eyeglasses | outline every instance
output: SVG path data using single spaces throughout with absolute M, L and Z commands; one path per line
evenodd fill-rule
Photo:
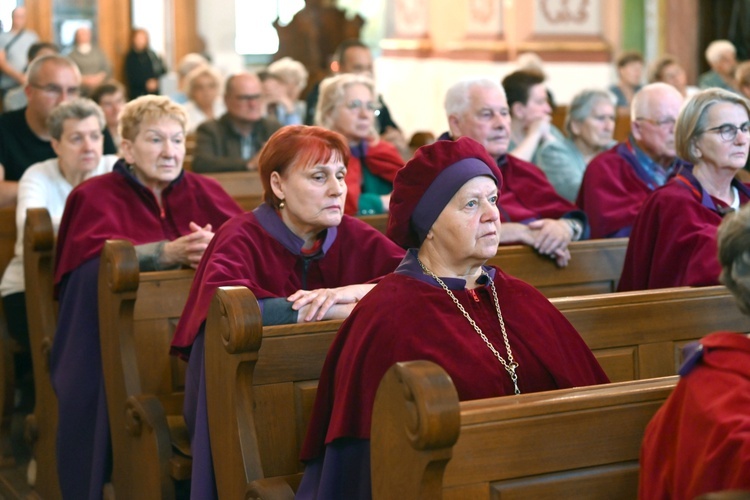
M 671 117 L 658 120 L 656 120 L 649 118 L 642 117 L 638 117 L 634 120 L 639 121 L 645 121 L 650 123 L 664 130 L 669 131 L 673 130 L 676 123 L 676 119 Z
M 736 126 L 732 124 L 723 124 L 719 126 L 710 128 L 705 130 L 704 132 L 718 132 L 720 136 L 723 141 L 728 142 L 734 141 L 737 135 L 740 131 L 744 134 L 750 133 L 750 121 L 746 121 L 739 126 Z
M 78 96 L 80 93 L 80 87 L 70 87 L 64 88 L 60 86 L 55 84 L 42 85 L 31 84 L 30 86 L 39 90 L 49 95 L 54 97 L 59 98 L 64 94 L 74 97 Z
M 263 95 L 259 94 L 240 94 L 231 96 L 235 99 L 246 102 L 249 102 L 261 99 Z
M 345 103 L 345 107 L 350 110 L 363 109 L 370 112 L 377 112 L 382 108 L 378 102 L 370 101 L 364 102 L 358 99 L 356 99 Z

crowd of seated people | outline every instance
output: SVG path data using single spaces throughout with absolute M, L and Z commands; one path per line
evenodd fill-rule
M 667 55 L 650 65 L 649 83 L 642 86 L 643 57 L 627 53 L 617 61 L 619 82 L 609 90 L 586 85 L 570 100 L 562 132 L 552 122 L 551 88 L 541 72 L 528 68 L 501 75 L 456 79 L 443 97 L 449 130 L 437 139 L 425 131 L 422 148 L 412 149 L 375 86 L 371 48 L 356 40 L 344 42 L 335 55 L 334 74 L 315 85 L 305 101 L 306 71 L 299 62 L 283 58 L 261 71 L 222 75 L 204 56 L 187 58 L 178 93 L 156 97 L 166 65 L 150 47 L 146 30 L 135 30 L 123 84 L 111 78 L 111 67 L 93 43 L 92 29 L 80 28 L 70 55 L 40 52 L 56 48 L 43 43 L 30 46 L 19 86 L 1 87 L 6 100 L 21 89 L 22 107 L 0 113 L 0 206 L 16 207 L 17 237 L 15 255 L 0 284 L 10 334 L 26 347 L 21 238 L 26 207 L 47 207 L 60 231 L 55 269 L 61 320 L 51 355 L 53 382 L 59 401 L 59 472 L 65 496 L 96 498 L 108 479 L 107 428 L 95 312 L 97 257 L 105 238 L 129 238 L 136 246 L 142 270 L 194 267 L 197 271 L 186 309 L 176 330 L 172 353 L 187 361 L 185 414 L 193 445 L 192 492 L 201 499 L 215 496 L 206 407 L 203 340 L 208 305 L 217 286 L 246 285 L 258 297 L 265 325 L 347 318 L 321 375 L 321 388 L 302 456 L 308 467 L 301 488 L 302 495 L 367 497 L 370 479 L 366 461 L 372 400 L 381 376 L 393 362 L 421 357 L 437 360 L 451 375 L 463 400 L 608 382 L 606 376 L 570 324 L 536 290 L 485 263 L 501 245 L 523 244 L 564 268 L 571 260 L 570 243 L 590 238 L 630 237 L 619 290 L 718 285 L 721 266 L 716 255 L 717 227 L 750 199 L 750 189 L 734 177 L 749 162 L 750 106 L 739 94 L 750 95 L 750 68 L 736 64 L 736 50 L 720 40 L 705 51 L 713 71 L 700 80 L 704 90 L 689 86 L 681 62 Z M 191 169 L 196 173 L 252 172 L 263 186 L 263 204 L 245 214 L 216 182 L 182 170 L 188 134 L 196 137 Z M 18 356 L 16 377 L 26 385 L 18 408 L 29 412 L 34 400 L 28 388 L 31 373 L 27 349 Z M 630 109 L 630 132 L 620 144 L 613 139 L 618 105 Z M 389 216 L 387 236 L 351 216 L 372 214 Z M 438 339 L 409 336 L 427 321 L 444 324 Z M 340 381 L 363 369 L 368 374 L 347 390 L 339 390 Z M 341 492 L 342 475 L 361 478 Z M 550 353 L 576 360 L 561 366 Z M 461 362 L 477 367 L 471 376 L 460 369 Z M 85 353 L 90 362 L 82 365 L 72 353 Z M 438 350 L 419 348 L 427 341 L 440 345 Z M 463 342 L 465 352 L 450 346 Z

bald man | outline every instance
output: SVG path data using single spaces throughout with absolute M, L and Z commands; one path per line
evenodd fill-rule
M 224 98 L 227 112 L 218 119 L 206 121 L 196 129 L 196 149 L 194 155 L 193 170 L 199 173 L 232 171 L 257 170 L 257 156 L 260 150 L 274 132 L 282 127 L 276 119 L 263 116 L 262 85 L 258 75 L 251 73 L 239 73 L 226 80 Z
M 586 169 L 576 203 L 589 217 L 592 238 L 628 237 L 635 218 L 642 204 L 651 192 L 665 183 L 668 177 L 686 163 L 676 157 L 674 132 L 676 120 L 683 101 L 682 95 L 672 86 L 664 83 L 654 83 L 645 86 L 636 93 L 631 104 L 631 133 L 627 140 L 593 158 Z
M 104 81 L 112 76 L 112 67 L 105 53 L 98 47 L 92 43 L 92 32 L 90 28 L 86 27 L 81 27 L 76 31 L 74 39 L 74 48 L 67 56 L 77 64 L 82 76 L 82 90 L 85 95 L 90 94 L 93 89 L 105 82 Z

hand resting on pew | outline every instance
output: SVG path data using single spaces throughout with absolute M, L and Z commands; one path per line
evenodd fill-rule
M 293 302 L 292 309 L 298 312 L 298 322 L 307 322 L 347 318 L 354 306 L 376 285 L 372 284 L 360 284 L 328 289 L 306 290 L 299 290 L 287 298 L 288 301 Z

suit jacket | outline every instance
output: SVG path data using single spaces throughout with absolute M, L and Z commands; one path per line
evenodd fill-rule
M 200 173 L 234 171 L 245 171 L 248 159 L 242 158 L 241 137 L 232 126 L 229 117 L 226 113 L 219 118 L 202 123 L 196 130 L 196 147 L 193 162 L 193 171 Z M 252 156 L 256 155 L 267 141 L 281 126 L 276 120 L 266 117 L 256 123 L 252 135 Z

